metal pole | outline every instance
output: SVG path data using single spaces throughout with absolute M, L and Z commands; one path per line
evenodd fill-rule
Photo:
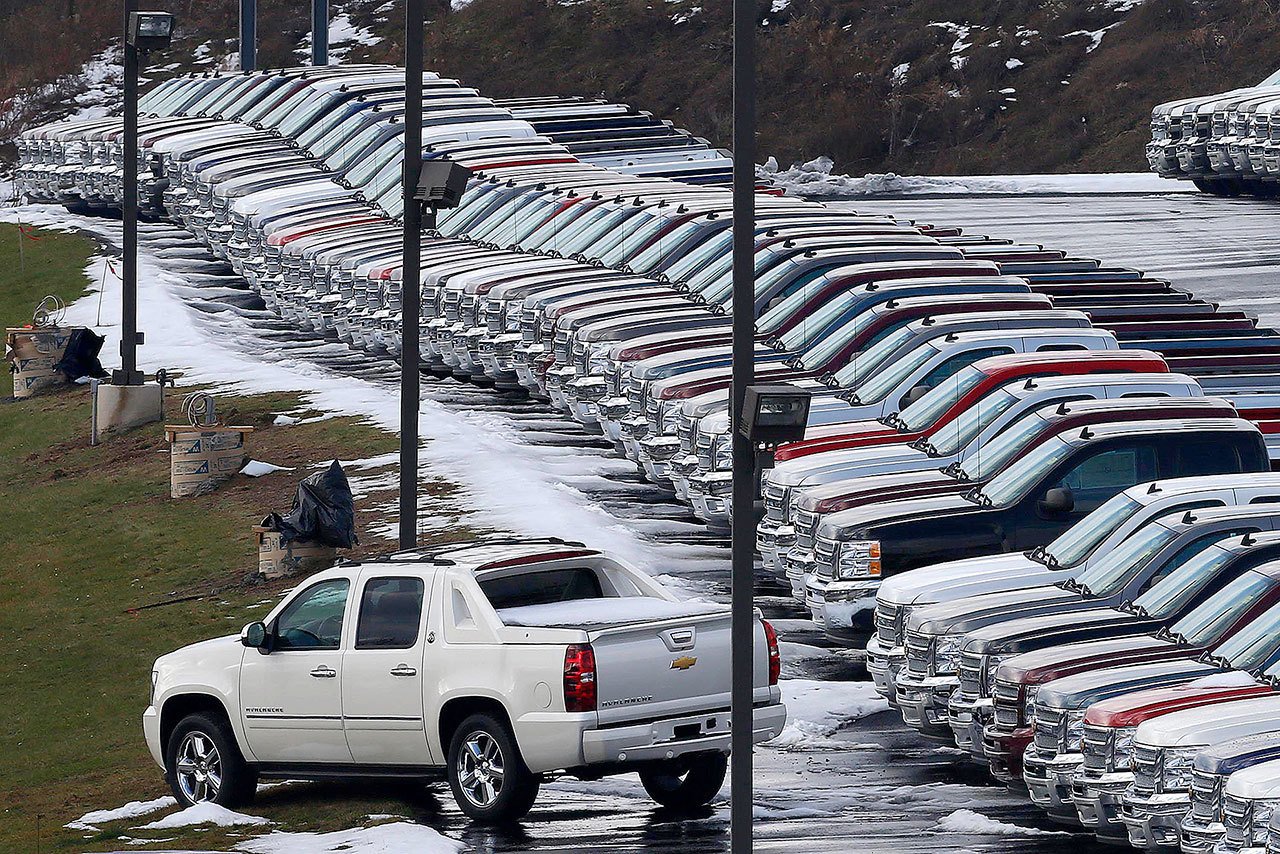
M 137 234 L 138 212 L 138 103 L 139 51 L 128 40 L 129 15 L 138 9 L 137 0 L 124 0 L 124 54 L 123 191 L 123 247 L 121 339 L 120 346 L 121 368 L 113 373 L 113 385 L 141 385 L 143 376 L 137 369 L 137 345 L 142 342 L 137 330 Z
M 239 38 L 240 60 L 240 67 L 242 71 L 256 71 L 256 22 L 257 0 L 240 0 L 240 31 Z
M 324 66 L 328 64 L 328 36 L 329 14 L 328 0 L 312 0 L 312 66 Z
M 424 0 L 407 0 L 405 31 L 405 89 L 403 193 L 403 244 L 401 300 L 402 322 L 399 544 L 402 550 L 416 548 L 419 382 L 420 261 L 422 224 L 422 208 L 414 196 L 421 167 L 422 137 Z
M 746 387 L 754 382 L 754 216 L 755 158 L 755 86 L 754 73 L 755 3 L 751 0 L 733 0 L 733 90 L 732 355 L 732 407 L 731 418 L 732 454 L 731 610 L 732 614 L 731 761 L 731 854 L 748 854 L 752 851 L 753 679 L 755 634 L 754 603 L 754 535 L 755 455 L 751 442 L 739 429 Z

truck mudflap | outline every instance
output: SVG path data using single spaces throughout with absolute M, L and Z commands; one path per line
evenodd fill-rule
M 728 753 L 730 748 L 730 714 L 724 711 L 586 731 L 583 735 L 582 752 L 586 764 L 623 762 L 627 763 L 663 760 L 694 753 L 714 751 Z M 781 702 L 754 707 L 753 743 L 760 743 L 779 736 L 786 721 L 786 708 Z

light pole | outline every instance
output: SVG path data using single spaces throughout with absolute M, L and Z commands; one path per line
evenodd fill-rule
M 420 336 L 420 263 L 422 208 L 415 198 L 422 161 L 423 47 L 424 35 L 424 0 L 406 0 L 405 37 L 405 87 L 403 193 L 403 246 L 401 292 L 402 330 L 401 359 L 401 404 L 399 514 L 399 546 L 406 551 L 417 546 L 417 491 Z
M 329 13 L 328 0 L 312 0 L 312 66 L 324 66 L 328 64 L 328 35 Z
M 257 0 L 240 0 L 239 39 L 240 65 L 241 71 L 256 71 L 256 18 Z
M 731 423 L 732 448 L 731 613 L 731 751 L 731 851 L 735 854 L 752 853 L 753 677 L 755 627 L 753 593 L 755 458 L 753 443 L 741 426 L 746 389 L 754 380 L 754 257 L 755 111 L 754 46 L 756 13 L 754 0 L 733 0 L 733 88 L 732 265 L 732 378 Z

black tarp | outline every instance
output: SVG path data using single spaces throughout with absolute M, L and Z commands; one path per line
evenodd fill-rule
M 86 376 L 97 379 L 106 377 L 107 373 L 103 368 L 98 357 L 105 339 L 87 328 L 78 328 L 72 331 L 63 357 L 55 364 L 54 369 L 65 376 L 70 383 Z

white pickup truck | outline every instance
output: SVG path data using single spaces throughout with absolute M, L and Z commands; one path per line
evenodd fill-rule
M 637 771 L 648 793 L 660 804 L 685 808 L 706 805 L 722 787 L 730 741 L 730 616 L 724 605 L 680 602 L 644 573 L 578 543 L 542 542 L 471 544 L 345 564 L 306 579 L 260 622 L 251 623 L 238 635 L 194 644 L 156 659 L 152 675 L 152 697 L 142 721 L 148 747 L 181 804 L 212 801 L 229 806 L 251 800 L 259 778 L 398 777 L 447 780 L 461 809 L 476 821 L 512 820 L 529 811 L 542 781 L 561 774 L 586 779 Z M 776 635 L 761 619 L 755 633 L 754 740 L 765 741 L 781 733 L 786 715 L 777 684 L 780 663 Z

